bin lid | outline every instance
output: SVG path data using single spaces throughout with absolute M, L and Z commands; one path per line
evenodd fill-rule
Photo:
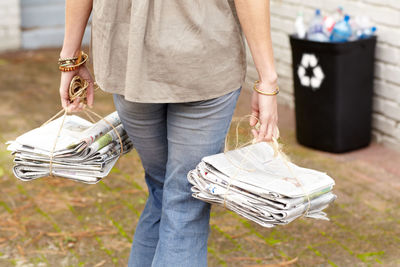
M 321 42 L 313 41 L 306 39 L 299 38 L 294 34 L 289 35 L 289 36 L 292 49 L 311 49 L 314 51 L 326 52 L 339 54 L 348 53 L 355 50 L 360 49 L 364 49 L 368 47 L 374 48 L 377 40 L 377 36 L 373 36 L 368 38 L 351 41 L 345 42 Z

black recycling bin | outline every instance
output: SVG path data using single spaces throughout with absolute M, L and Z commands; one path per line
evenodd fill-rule
M 372 98 L 373 94 L 374 62 L 376 37 L 343 43 L 321 43 L 298 38 L 291 34 L 290 41 L 292 53 L 296 122 L 296 136 L 299 143 L 305 146 L 328 152 L 340 153 L 368 146 L 371 140 Z

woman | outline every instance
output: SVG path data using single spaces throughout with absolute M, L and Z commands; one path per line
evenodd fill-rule
M 259 76 L 258 90 L 253 92 L 251 108 L 253 117 L 250 121 L 251 126 L 255 125 L 258 117 L 261 127 L 252 132 L 257 141 L 269 141 L 276 134 L 277 114 L 276 90 L 277 86 L 277 76 L 274 65 L 270 33 L 269 0 L 146 0 L 122 0 L 118 1 L 100 0 L 67 0 L 65 37 L 60 59 L 70 58 L 79 54 L 83 34 L 89 17 L 92 12 L 92 46 L 94 69 L 96 81 L 103 90 L 113 93 L 115 105 L 124 126 L 141 158 L 149 191 L 149 197 L 136 229 L 128 266 L 206 266 L 210 205 L 191 197 L 190 186 L 185 175 L 205 156 L 221 152 L 246 72 L 245 52 L 242 31 L 246 36 Z M 68 101 L 67 89 L 73 76 L 79 75 L 91 83 L 88 92 L 88 106 L 93 105 L 93 82 L 86 65 L 72 71 L 62 72 L 60 90 L 62 106 L 71 111 L 77 111 L 83 108 L 83 104 Z

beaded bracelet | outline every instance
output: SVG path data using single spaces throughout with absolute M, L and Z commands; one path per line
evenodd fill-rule
M 72 61 L 74 62 L 80 57 L 76 56 L 75 57 L 65 58 L 59 58 L 58 60 L 58 64 L 64 64 L 66 62 Z
M 81 51 L 79 56 L 78 56 L 75 61 L 74 58 L 61 59 L 61 58 L 58 60 L 59 68 L 60 71 L 65 72 L 72 71 L 77 69 L 82 65 L 88 60 L 88 55 L 82 51 Z

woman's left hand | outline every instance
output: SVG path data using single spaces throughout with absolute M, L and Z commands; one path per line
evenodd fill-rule
M 277 95 L 272 96 L 266 95 L 261 94 L 253 90 L 251 105 L 252 113 L 251 111 L 252 116 L 250 119 L 250 126 L 254 127 L 259 121 L 260 125 L 259 129 L 252 129 L 252 133 L 257 142 L 265 141 L 268 142 L 272 141 L 272 136 L 277 137 L 278 133 L 278 128 L 277 124 L 278 122 L 277 99 Z M 261 81 L 258 85 L 258 89 L 265 92 L 271 92 L 271 88 L 275 87 Z

